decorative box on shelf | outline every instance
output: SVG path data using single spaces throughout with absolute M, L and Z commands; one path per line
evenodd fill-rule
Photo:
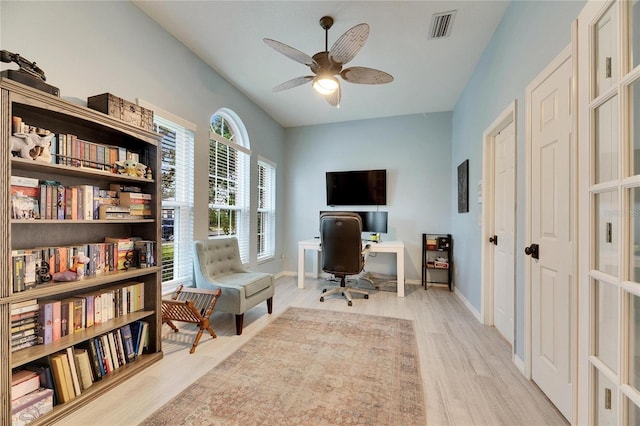
M 153 130 L 153 111 L 142 107 L 126 100 L 109 93 L 102 94 L 88 97 L 87 102 L 87 106 L 92 109 L 99 111 L 126 122 L 137 126 L 147 130 Z

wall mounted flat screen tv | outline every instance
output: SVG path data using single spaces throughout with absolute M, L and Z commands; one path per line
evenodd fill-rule
M 352 205 L 386 205 L 386 170 L 364 170 L 362 171 L 348 171 L 326 172 L 326 185 L 327 205 L 331 206 Z

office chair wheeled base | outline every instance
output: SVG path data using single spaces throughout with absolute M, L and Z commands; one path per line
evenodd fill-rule
M 340 293 L 347 299 L 348 306 L 352 306 L 352 300 L 351 293 L 361 294 L 364 295 L 364 299 L 368 299 L 369 295 L 367 291 L 351 287 L 346 287 L 344 277 L 341 281 L 340 287 L 336 287 L 331 289 L 323 289 L 323 294 L 320 298 L 320 302 L 324 302 L 325 297 L 333 294 Z

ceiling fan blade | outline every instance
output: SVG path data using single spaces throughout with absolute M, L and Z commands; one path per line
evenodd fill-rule
M 333 106 L 340 108 L 339 107 L 339 106 L 341 98 L 341 87 L 339 82 L 338 81 L 338 86 L 336 90 L 332 93 L 327 95 L 323 95 L 326 101 Z
M 317 65 L 314 59 L 310 56 L 292 47 L 285 44 L 272 39 L 264 38 L 263 40 L 267 45 L 271 47 L 275 50 L 295 61 L 308 66 Z
M 287 81 L 277 86 L 272 89 L 273 92 L 277 92 L 289 89 L 295 87 L 299 86 L 313 80 L 314 76 L 302 76 Z
M 333 62 L 343 65 L 352 60 L 366 42 L 369 34 L 369 27 L 367 23 L 363 23 L 353 27 L 345 32 L 332 46 L 329 52 L 329 59 Z
M 394 79 L 390 74 L 376 69 L 364 67 L 351 67 L 341 71 L 340 76 L 347 82 L 361 84 L 383 84 L 392 82 Z

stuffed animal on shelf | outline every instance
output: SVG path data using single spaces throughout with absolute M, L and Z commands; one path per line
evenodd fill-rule
M 134 160 L 122 160 L 120 161 L 116 161 L 117 170 L 119 174 L 124 174 L 129 176 L 140 177 L 144 177 L 146 172 L 147 166 Z
M 73 257 L 73 266 L 66 270 L 61 272 L 53 273 L 53 280 L 58 281 L 75 281 L 81 279 L 84 275 L 84 265 L 90 262 L 90 258 L 82 254 Z
M 28 133 L 15 133 L 10 137 L 11 147 L 11 152 L 18 152 L 21 158 L 30 159 L 35 159 L 41 155 L 43 148 L 49 146 L 54 135 L 53 133 L 47 134 L 49 135 L 40 136 L 34 132 Z

